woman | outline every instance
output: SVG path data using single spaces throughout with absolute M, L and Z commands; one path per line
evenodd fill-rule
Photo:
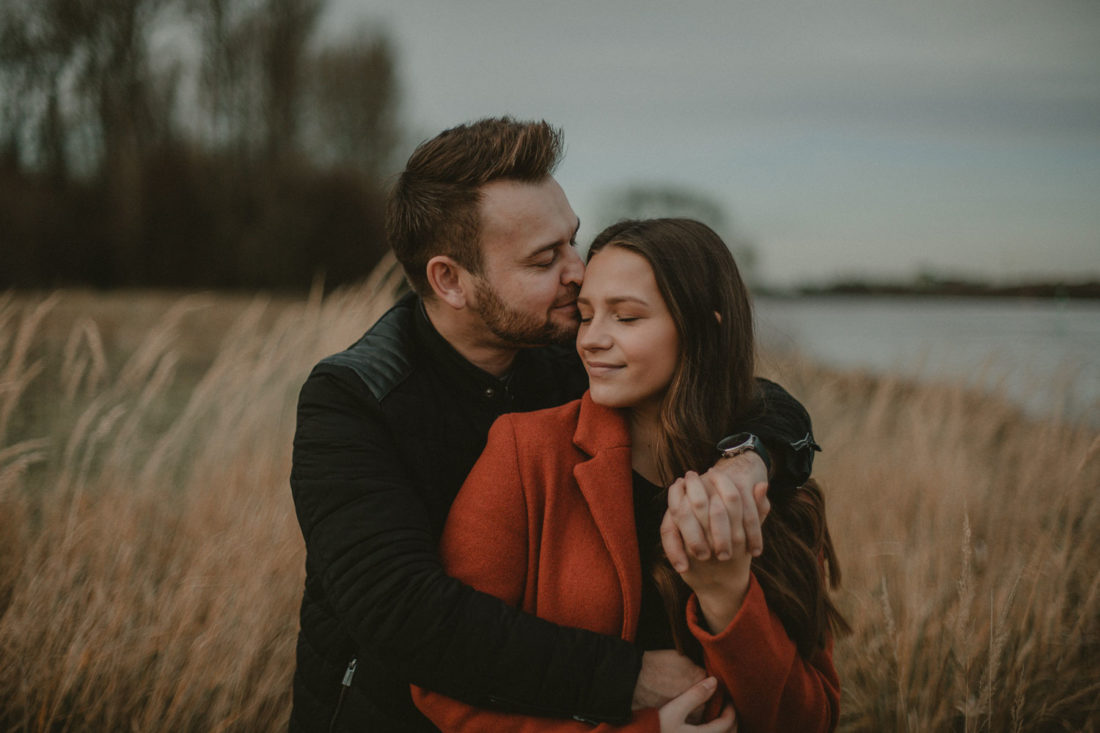
M 701 514 L 692 508 L 685 482 L 715 463 L 714 436 L 721 436 L 754 401 L 752 316 L 748 296 L 730 252 L 713 230 L 691 220 L 662 219 L 617 223 L 595 238 L 578 303 L 581 320 L 576 346 L 590 377 L 590 389 L 581 400 L 543 411 L 502 416 L 492 427 L 487 446 L 451 509 L 440 549 L 450 575 L 556 623 L 620 635 L 648 649 L 675 646 L 706 667 L 735 711 L 738 730 L 827 731 L 837 725 L 839 688 L 831 657 L 831 635 L 845 624 L 826 594 L 826 565 L 834 583 L 840 579 L 825 523 L 823 498 L 815 483 L 767 497 L 771 508 L 764 526 L 764 554 L 754 559 L 743 545 L 704 561 L 690 559 L 677 573 L 664 556 L 684 557 L 680 531 L 694 522 L 715 548 L 742 524 L 737 503 L 714 498 Z M 414 700 L 442 730 L 590 730 L 585 724 L 484 711 L 414 687 Z M 732 711 L 699 728 L 685 722 L 687 698 L 683 695 L 658 710 L 639 711 L 624 730 L 731 730 Z

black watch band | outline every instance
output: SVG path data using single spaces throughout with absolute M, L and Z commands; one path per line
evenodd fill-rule
M 772 463 L 769 455 L 761 440 L 753 433 L 742 432 L 725 437 L 718 443 L 716 447 L 721 457 L 732 457 L 748 451 L 756 452 L 763 462 L 770 477 L 772 469 Z

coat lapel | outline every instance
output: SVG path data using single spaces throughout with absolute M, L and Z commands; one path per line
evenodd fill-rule
M 596 524 L 619 577 L 624 607 L 623 638 L 633 639 L 636 633 L 641 599 L 641 570 L 634 513 L 629 432 L 621 413 L 616 410 L 596 405 L 586 391 L 582 399 L 574 444 L 591 458 L 574 466 L 574 476 Z

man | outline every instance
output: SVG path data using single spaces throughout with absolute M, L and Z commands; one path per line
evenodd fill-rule
M 561 155 L 560 134 L 545 123 L 519 123 L 504 117 L 453 128 L 418 147 L 391 193 L 386 221 L 390 242 L 415 292 L 401 300 L 353 346 L 318 363 L 301 390 L 291 484 L 307 553 L 291 730 L 433 731 L 411 703 L 409 682 L 479 705 L 575 720 L 626 722 L 632 708 L 659 705 L 700 679 L 703 674 L 675 652 L 642 652 L 620 639 L 557 626 L 513 609 L 444 575 L 435 548 L 451 502 L 485 444 L 489 426 L 502 413 L 556 406 L 581 395 L 588 383 L 572 345 L 577 327 L 576 299 L 584 268 L 574 248 L 579 222 L 552 173 Z M 755 432 L 767 443 L 777 468 L 774 480 L 804 480 L 812 458 L 808 416 L 788 394 L 768 384 L 759 421 L 735 427 Z M 746 542 L 759 546 L 759 519 L 751 490 L 768 479 L 761 457 L 751 452 L 721 462 L 712 472 L 725 478 L 693 482 L 696 493 L 721 487 L 741 493 L 746 509 Z M 707 551 L 709 538 L 684 530 L 684 544 L 699 557 Z

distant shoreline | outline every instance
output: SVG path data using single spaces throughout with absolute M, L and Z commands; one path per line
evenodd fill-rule
M 755 295 L 775 297 L 824 296 L 896 296 L 1020 298 L 1067 300 L 1100 300 L 1100 279 L 1074 283 L 1060 282 L 1035 282 L 999 285 L 965 280 L 919 280 L 910 282 L 843 281 L 820 285 L 772 286 L 762 282 L 751 287 Z M 277 302 L 293 302 L 306 297 L 309 293 L 301 290 L 272 288 L 206 288 L 131 286 L 104 288 L 77 284 L 56 289 L 44 288 L 0 288 L 0 294 L 12 294 L 21 299 L 43 299 L 56 292 L 95 297 L 135 296 L 157 300 L 199 296 L 208 296 L 247 299 L 265 295 Z
M 1083 299 L 1100 299 L 1100 280 L 1073 283 L 1059 282 L 1040 282 L 999 285 L 959 280 L 932 280 L 906 283 L 885 283 L 850 281 L 818 286 L 798 286 L 788 291 L 772 290 L 767 288 L 757 289 L 763 294 L 781 295 L 786 293 L 802 296 L 854 295 L 869 296 L 987 297 L 1007 297 L 1074 300 Z

